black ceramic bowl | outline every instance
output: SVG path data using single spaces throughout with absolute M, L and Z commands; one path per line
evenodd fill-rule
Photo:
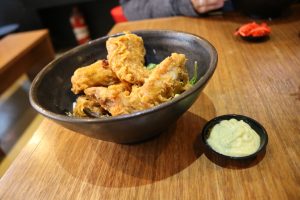
M 268 136 L 266 131 L 262 125 L 255 120 L 246 116 L 233 114 L 227 114 L 229 115 L 224 115 L 214 118 L 208 122 L 207 122 L 202 131 L 202 140 L 206 148 L 206 151 L 210 151 L 208 153 L 212 152 L 215 156 L 218 156 L 225 159 L 238 160 L 246 160 L 251 159 L 255 157 L 261 152 L 265 149 L 268 142 Z M 223 120 L 228 120 L 233 118 L 238 120 L 242 120 L 246 123 L 249 124 L 252 129 L 259 135 L 260 139 L 260 145 L 256 152 L 250 155 L 241 157 L 234 157 L 222 154 L 216 151 L 207 143 L 207 139 L 208 139 L 212 128 Z
M 133 143 L 142 141 L 153 137 L 165 130 L 181 116 L 194 102 L 205 85 L 212 75 L 216 67 L 217 61 L 217 53 L 214 47 L 206 40 L 197 36 L 181 32 L 168 31 L 162 30 L 154 31 L 136 31 L 135 33 L 143 38 L 146 51 L 146 63 L 158 63 L 168 56 L 173 52 L 183 53 L 188 57 L 187 65 L 189 76 L 192 77 L 194 69 L 194 62 L 198 61 L 198 79 L 196 83 L 192 88 L 170 101 L 149 109 L 137 112 L 132 114 L 105 118 L 80 118 L 67 116 L 65 112 L 72 112 L 72 104 L 76 100 L 76 96 L 71 91 L 71 76 L 78 67 L 93 63 L 97 60 L 106 58 L 107 54 L 105 44 L 108 36 L 97 39 L 86 44 L 75 48 L 69 51 L 57 59 L 50 63 L 37 75 L 32 84 L 30 91 L 30 101 L 32 106 L 40 113 L 67 128 L 86 135 L 103 140 L 119 143 Z

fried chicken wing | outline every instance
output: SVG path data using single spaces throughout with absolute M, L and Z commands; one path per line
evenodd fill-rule
M 154 106 L 167 101 L 174 97 L 177 94 L 179 94 L 186 90 L 189 86 L 188 79 L 188 74 L 185 67 L 186 59 L 185 55 L 183 54 L 172 53 L 170 57 L 168 57 L 161 62 L 152 72 L 149 77 L 145 82 L 143 86 L 139 87 L 133 89 L 130 95 L 130 102 L 136 105 L 140 105 L 139 110 Z
M 86 96 L 80 96 L 73 111 L 73 116 L 84 116 L 97 117 L 103 115 L 109 114 L 113 116 L 128 114 L 153 107 L 170 100 L 179 94 L 190 88 L 188 74 L 185 66 L 186 58 L 184 54 L 173 53 L 154 68 L 149 71 L 144 65 L 145 50 L 142 38 L 134 34 L 126 33 L 124 35 L 109 38 L 106 43 L 106 47 L 108 52 L 107 59 L 98 61 L 88 66 L 77 69 L 71 79 L 72 85 L 72 90 L 76 95 L 83 91 Z
M 90 65 L 79 68 L 76 70 L 71 78 L 72 86 L 71 91 L 72 89 L 73 93 L 78 94 L 88 87 L 101 86 L 108 86 L 116 83 L 120 81 L 119 80 L 108 64 L 107 60 L 100 60 Z
M 186 57 L 182 54 L 173 53 L 172 55 L 164 60 L 153 70 L 148 79 L 146 79 L 143 86 L 133 86 L 130 92 L 130 86 L 126 83 L 122 83 L 115 85 L 107 87 L 99 87 L 89 88 L 85 90 L 85 94 L 94 98 L 96 98 L 100 105 L 109 112 L 113 116 L 128 114 L 137 111 L 147 109 L 169 100 L 175 96 L 175 94 L 179 94 L 188 88 L 188 75 L 185 67 Z
M 106 114 L 106 110 L 104 110 L 96 100 L 89 98 L 91 97 L 86 96 L 82 95 L 84 96 L 79 96 L 76 101 L 75 107 L 73 109 L 73 115 L 79 117 L 87 117 L 86 112 L 85 114 L 84 109 L 88 109 L 94 113 L 95 113 L 99 116 Z
M 131 88 L 130 84 L 126 82 L 121 82 L 121 83 L 113 85 L 106 87 L 93 87 L 89 88 L 84 91 L 86 95 L 97 99 L 98 103 L 113 116 L 114 116 L 131 113 L 130 112 L 128 99 L 129 93 L 130 95 Z
M 126 33 L 127 34 L 117 37 L 112 37 L 108 39 L 106 43 L 106 47 L 108 52 L 108 56 L 107 57 L 110 65 L 112 69 L 120 80 L 128 82 L 134 84 L 140 85 L 144 83 L 145 78 L 148 78 L 149 72 L 144 65 L 145 48 L 144 47 L 142 38 L 134 34 Z

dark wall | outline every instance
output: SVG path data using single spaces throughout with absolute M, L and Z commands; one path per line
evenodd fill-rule
M 23 0 L 0 0 L 0 26 L 15 23 L 19 24 L 20 26 L 19 30 L 22 31 L 37 29 L 42 27 L 42 25 L 38 15 L 35 11 L 34 9 L 26 8 L 26 7 L 22 1 Z
M 94 0 L 22 0 L 27 7 L 38 9 L 45 8 L 53 7 L 58 6 L 63 6 L 72 4 L 76 4 L 80 3 L 96 1 Z M 100 1 L 102 0 L 98 0 Z
M 82 3 L 69 4 L 39 9 L 38 13 L 42 22 L 44 26 L 49 28 L 55 48 L 59 48 L 70 47 L 77 45 L 69 20 L 72 13 L 73 6 L 77 7 L 84 17 L 87 25 L 89 29 L 91 38 L 94 39 L 106 35 L 111 28 L 114 24 L 114 22 L 110 14 L 110 9 L 117 5 L 118 1 L 103 1 L 100 0 L 96 1 L 90 1 Z
M 54 46 L 57 50 L 72 47 L 77 45 L 69 20 L 72 13 L 73 6 L 77 6 L 83 15 L 89 28 L 91 37 L 93 39 L 106 35 L 114 24 L 112 17 L 110 15 L 110 11 L 114 6 L 118 5 L 118 0 L 41 0 L 0 0 L 0 26 L 11 23 L 18 23 L 20 27 L 19 31 L 36 30 L 34 29 L 45 28 L 49 29 Z

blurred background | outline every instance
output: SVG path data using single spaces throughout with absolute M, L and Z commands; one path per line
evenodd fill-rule
M 88 28 L 91 39 L 93 39 L 107 34 L 107 33 L 114 24 L 114 21 L 110 13 L 111 10 L 118 5 L 118 0 L 41 0 L 0 0 L 0 26 L 11 24 L 18 24 L 18 32 L 45 28 L 49 29 L 51 37 L 55 50 L 59 50 L 71 47 L 77 45 L 77 42 L 73 32 L 72 26 L 70 22 L 71 15 L 77 15 L 74 12 L 74 7 L 81 14 Z
M 10 36 L 15 34 L 19 35 L 25 32 L 34 32 L 36 30 L 44 29 L 48 30 L 52 47 L 46 48 L 53 48 L 54 55 L 47 63 L 52 59 L 59 56 L 64 52 L 78 45 L 99 37 L 106 35 L 115 23 L 119 21 L 118 17 L 113 18 L 112 13 L 116 13 L 120 12 L 119 0 L 21 0 L 0 0 L 0 71 L 1 87 L 0 102 L 0 178 L 11 163 L 36 130 L 43 118 L 34 111 L 29 102 L 28 95 L 31 81 L 26 73 L 15 73 L 22 64 L 28 61 L 28 55 L 32 61 L 32 57 L 33 51 L 40 51 L 36 42 L 40 40 L 40 36 L 28 36 L 32 41 L 25 41 L 21 43 Z M 8 82 L 2 78 L 13 75 L 13 81 Z M 39 55 L 35 52 L 33 59 L 38 59 Z M 14 64 L 7 64 L 9 59 L 13 60 Z M 2 89 L 3 84 L 9 86 Z M 14 68 L 8 72 L 7 68 Z M 18 54 L 22 54 L 21 58 Z M 16 52 L 17 54 L 12 56 Z

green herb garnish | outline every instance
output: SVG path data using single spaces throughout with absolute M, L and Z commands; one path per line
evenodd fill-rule
M 145 67 L 150 70 L 155 68 L 157 65 L 158 64 L 150 63 Z
M 198 65 L 196 60 L 194 63 L 194 72 L 193 76 L 189 81 L 190 84 L 193 85 L 197 82 L 197 77 Z

